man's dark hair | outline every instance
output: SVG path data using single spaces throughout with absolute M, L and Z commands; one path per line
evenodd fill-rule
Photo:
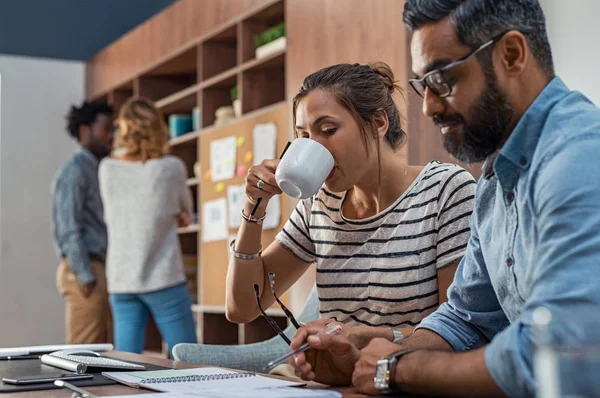
M 111 117 L 113 113 L 113 108 L 105 103 L 97 101 L 91 102 L 85 101 L 80 107 L 72 106 L 66 117 L 67 121 L 67 129 L 70 135 L 78 140 L 79 140 L 79 132 L 80 126 L 85 125 L 89 126 L 95 122 L 98 114 L 103 114 Z
M 460 42 L 475 49 L 498 34 L 511 30 L 518 30 L 525 36 L 534 56 L 549 78 L 555 75 L 551 49 L 547 35 L 545 17 L 538 0 L 407 0 L 404 9 L 403 20 L 409 31 L 415 31 L 427 24 L 435 23 L 449 16 Z M 488 68 L 492 65 L 490 51 L 483 51 L 477 56 L 483 67 Z

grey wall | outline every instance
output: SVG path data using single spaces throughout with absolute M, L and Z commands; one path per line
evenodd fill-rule
M 58 262 L 52 245 L 50 215 L 50 185 L 56 171 L 74 152 L 76 145 L 66 134 L 64 116 L 71 104 L 80 102 L 84 96 L 84 66 L 83 62 L 60 61 L 8 56 L 0 56 L 1 91 L 0 112 L 0 347 L 50 343 L 60 343 L 64 341 L 64 304 L 55 287 L 55 273 Z
M 597 41 L 600 36 L 600 25 L 597 18 L 600 13 L 600 0 L 539 0 L 546 15 L 550 42 L 553 50 L 557 74 L 562 78 L 569 87 L 582 92 L 600 106 L 600 81 L 598 73 L 600 66 L 600 54 L 598 50 Z

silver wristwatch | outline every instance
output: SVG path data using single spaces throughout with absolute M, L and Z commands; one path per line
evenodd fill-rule
M 377 390 L 385 394 L 392 392 L 395 385 L 395 369 L 401 357 L 406 354 L 413 351 L 409 349 L 404 349 L 381 359 L 377 362 L 376 373 L 374 379 L 374 385 Z

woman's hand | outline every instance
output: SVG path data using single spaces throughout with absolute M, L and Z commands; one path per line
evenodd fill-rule
M 258 198 L 262 198 L 260 208 L 265 209 L 268 202 L 274 195 L 277 195 L 282 193 L 275 180 L 275 173 L 279 160 L 272 160 L 265 160 L 259 164 L 250 168 L 245 179 L 246 184 L 245 189 L 245 193 L 249 201 L 253 204 L 257 202 Z
M 188 227 L 191 223 L 191 217 L 188 213 L 184 212 L 180 212 L 178 216 L 178 224 L 179 228 L 183 228 Z

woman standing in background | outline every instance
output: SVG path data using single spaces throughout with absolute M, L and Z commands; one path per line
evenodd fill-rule
M 145 342 L 145 332 L 149 312 L 153 315 L 163 339 L 168 344 L 169 354 L 174 344 L 187 342 L 196 343 L 196 337 L 190 299 L 186 291 L 182 255 L 176 231 L 177 226 L 189 226 L 192 209 L 192 197 L 186 182 L 187 175 L 185 166 L 179 158 L 167 155 L 168 130 L 161 112 L 147 99 L 131 99 L 123 105 L 118 118 L 119 134 L 116 138 L 116 144 L 121 150 L 117 158 L 106 159 L 100 164 L 99 173 L 100 188 L 108 232 L 108 246 L 106 272 L 110 303 L 114 316 L 115 345 L 117 350 L 141 353 Z

